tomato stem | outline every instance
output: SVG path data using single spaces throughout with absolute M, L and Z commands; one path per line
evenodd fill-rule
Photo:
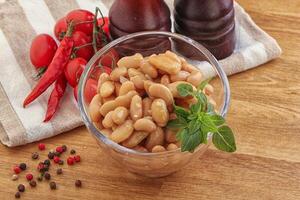
M 105 45 L 106 44 L 108 43 L 107 40 L 106 36 L 102 28 L 104 25 L 105 23 L 104 17 L 100 9 L 101 8 L 96 7 L 95 10 L 95 14 L 93 22 L 93 47 L 95 54 L 97 51 L 97 38 L 99 34 L 100 31 L 101 33 L 102 38 L 101 36 L 101 38 Z M 99 28 L 97 19 L 98 15 L 99 12 L 101 16 L 103 22 L 100 27 L 102 27 L 100 28 Z
M 69 23 L 68 24 L 67 30 L 65 36 L 70 37 L 72 36 L 74 28 L 74 22 L 72 21 Z
M 82 48 L 93 45 L 93 43 L 87 43 L 85 44 L 80 46 L 74 47 L 74 50 L 75 52 Z

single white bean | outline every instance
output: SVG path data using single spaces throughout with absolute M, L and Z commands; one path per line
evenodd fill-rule
M 132 120 L 126 120 L 123 124 L 117 127 L 112 133 L 110 137 L 111 140 L 117 143 L 120 143 L 124 141 L 129 138 L 132 134 L 134 130 L 133 125 L 133 124 Z
M 143 56 L 139 53 L 137 53 L 131 56 L 127 56 L 120 59 L 117 63 L 118 67 L 134 68 L 138 68 L 140 65 L 143 59 Z

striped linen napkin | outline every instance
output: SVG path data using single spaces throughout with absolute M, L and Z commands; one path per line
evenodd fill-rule
M 20 0 L 0 0 L 0 110 L 0 139 L 2 143 L 8 146 L 17 146 L 47 138 L 72 129 L 83 124 L 80 117 L 76 102 L 74 101 L 72 88 L 68 88 L 60 107 L 54 118 L 48 123 L 42 123 L 47 106 L 47 99 L 52 89 L 47 90 L 40 98 L 25 109 L 21 106 L 25 97 L 36 83 L 32 77 L 36 72 L 32 66 L 29 59 L 29 50 L 32 39 L 38 34 L 43 33 L 47 33 L 53 36 L 53 28 L 56 21 L 72 9 L 81 8 L 89 10 L 93 12 L 96 6 L 100 8 L 106 16 L 109 8 L 113 0 Z M 275 40 L 256 25 L 245 11 L 237 3 L 235 4 L 238 42 L 235 52 L 232 56 L 220 61 L 222 66 L 228 75 L 234 74 L 258 66 L 271 60 L 277 57 L 281 54 L 281 50 Z M 167 2 L 172 10 L 172 0 L 167 0 Z

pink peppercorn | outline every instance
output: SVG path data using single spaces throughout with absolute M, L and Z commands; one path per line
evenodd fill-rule
M 77 162 L 80 162 L 81 159 L 79 155 L 75 155 L 77 156 L 74 156 L 74 160 Z
M 41 162 L 40 162 L 37 167 L 38 171 L 42 171 L 45 167 L 43 163 Z
M 59 163 L 60 159 L 58 156 L 54 156 L 53 160 L 54 162 L 55 163 Z
M 45 150 L 45 144 L 44 143 L 40 143 L 38 146 L 39 150 L 42 150 L 40 151 Z
M 67 163 L 69 165 L 73 165 L 74 163 L 74 158 L 70 156 L 69 158 L 68 156 Z
M 13 170 L 15 174 L 19 174 L 21 172 L 21 168 L 19 166 L 15 166 L 13 169 Z
M 56 147 L 56 152 L 63 153 L 64 150 L 63 149 L 61 146 L 57 146 L 59 147 Z
M 33 179 L 33 175 L 31 173 L 27 173 L 29 174 L 26 174 L 26 178 L 29 182 L 30 181 Z

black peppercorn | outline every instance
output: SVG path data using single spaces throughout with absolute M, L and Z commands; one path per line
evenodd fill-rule
M 49 185 L 51 190 L 55 190 L 56 188 L 56 183 L 54 182 L 50 182 Z
M 46 180 L 50 180 L 51 178 L 51 177 L 50 173 L 46 172 L 44 175 L 44 176 Z
M 43 179 L 43 174 L 40 174 L 37 179 L 38 181 L 42 181 Z
M 25 163 L 21 163 L 19 166 L 20 169 L 24 171 L 24 169 L 25 171 L 27 167 Z
M 39 154 L 37 152 L 33 152 L 35 153 L 32 153 L 32 159 L 36 160 L 37 159 L 39 158 Z
M 70 151 L 70 155 L 71 153 L 72 155 L 76 153 L 77 152 L 73 149 Z
M 48 154 L 48 158 L 51 159 L 53 159 L 55 155 L 55 153 L 53 152 L 49 152 Z
M 76 180 L 75 183 L 76 188 L 77 187 L 81 187 L 82 186 L 82 182 L 80 180 Z
M 59 152 L 54 152 L 54 155 L 60 157 L 61 153 Z
M 59 175 L 63 173 L 62 169 L 60 168 L 59 167 L 56 171 L 57 175 Z
M 66 145 L 62 145 L 63 152 L 66 152 L 67 150 L 67 146 Z
M 65 164 L 64 163 L 64 161 L 63 160 L 59 160 L 58 164 L 61 165 Z
M 23 184 L 19 184 L 18 187 L 18 191 L 20 192 L 24 192 L 25 190 L 25 186 Z
M 21 196 L 20 192 L 16 192 L 15 194 L 15 198 L 19 199 Z
M 35 180 L 31 180 L 29 183 L 31 187 L 36 187 L 37 184 Z
M 49 159 L 47 159 L 44 161 L 44 165 L 50 166 L 50 164 L 51 164 Z

